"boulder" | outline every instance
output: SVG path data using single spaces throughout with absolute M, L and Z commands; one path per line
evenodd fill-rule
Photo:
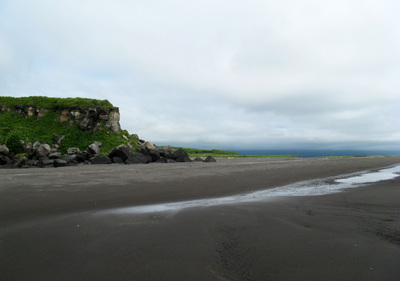
M 112 162 L 116 164 L 124 164 L 124 160 L 122 158 L 118 157 L 112 157 Z
M 6 156 L 9 154 L 9 150 L 6 145 L 0 145 L 0 154 Z
M 203 161 L 206 162 L 217 162 L 217 160 L 211 156 L 209 156 Z
M 140 144 L 139 148 L 142 152 L 145 151 L 152 149 L 156 149 L 156 147 L 152 144 L 150 142 L 146 141 L 145 143 Z
M 68 165 L 68 162 L 64 160 L 60 159 L 55 159 L 54 162 L 54 167 L 64 167 Z
M 170 158 L 172 158 L 172 155 L 177 151 L 174 149 L 169 145 L 168 145 L 158 149 L 160 153 L 161 157 Z
M 94 145 L 95 144 L 99 147 L 103 146 L 102 145 L 102 143 L 97 141 L 94 141 Z
M 60 136 L 56 134 L 53 133 L 53 138 L 54 142 L 58 143 L 56 144 L 61 144 L 61 142 L 65 137 L 64 135 Z
M 77 154 L 81 152 L 79 148 L 75 147 L 71 147 L 73 148 L 68 148 L 67 150 L 67 154 L 69 155 L 73 155 Z
M 154 162 L 159 159 L 160 159 L 160 154 L 158 150 L 156 149 L 149 149 L 145 154 L 151 157 L 151 161 Z
M 90 159 L 91 157 L 91 155 L 86 151 L 82 152 L 81 152 L 76 155 L 76 160 L 79 162 L 84 162 Z
M 100 153 L 100 147 L 95 143 L 91 143 L 93 144 L 90 144 L 88 148 L 88 152 L 92 154 L 92 155 L 96 155 Z
M 178 149 L 180 150 L 175 151 L 173 155 L 172 154 L 172 159 L 176 161 L 177 162 L 191 162 L 191 160 L 188 155 L 183 149 Z
M 35 141 L 32 146 L 34 149 L 38 148 L 40 145 L 41 144 L 37 141 Z
M 104 155 L 99 155 L 97 156 L 96 156 L 90 159 L 91 164 L 112 164 L 111 160 L 110 159 L 110 158 Z
M 37 148 L 35 154 L 38 159 L 40 159 L 46 157 L 50 154 L 51 150 L 50 146 L 47 144 L 40 144 Z
M 160 158 L 155 161 L 153 162 L 158 163 L 168 163 L 168 161 L 169 159 L 164 158 Z
M 133 155 L 128 148 L 129 147 L 123 146 L 125 145 L 120 145 L 115 148 L 109 153 L 109 157 L 111 158 L 118 157 L 125 161 L 130 157 L 134 156 Z
M 52 159 L 44 158 L 42 159 L 40 159 L 37 164 L 38 167 L 47 167 L 54 166 L 54 161 L 56 160 Z
M 0 156 L 0 166 L 4 168 L 5 167 L 11 167 L 12 163 L 11 159 L 9 157 L 5 156 Z
M 125 162 L 127 164 L 143 164 L 150 163 L 151 161 L 151 157 L 147 155 L 145 155 L 141 153 L 136 153 L 138 154 L 134 154 L 131 158 L 130 156 Z
M 193 160 L 196 162 L 204 162 L 204 160 L 202 158 L 198 157 L 197 157 Z
M 53 152 L 49 154 L 48 157 L 50 159 L 58 159 L 62 157 L 62 154 L 59 152 Z
M 73 166 L 78 164 L 78 162 L 76 158 L 76 155 L 72 155 L 66 154 L 68 155 L 64 155 L 61 159 L 67 162 L 67 164 Z

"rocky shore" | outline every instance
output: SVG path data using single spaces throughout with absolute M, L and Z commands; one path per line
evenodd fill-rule
M 0 145 L 0 168 L 21 168 L 38 167 L 42 168 L 47 167 L 59 167 L 96 164 L 145 164 L 153 162 L 160 163 L 188 162 L 192 161 L 186 152 L 182 149 L 175 150 L 170 146 L 158 147 L 148 142 L 140 141 L 137 148 L 133 149 L 131 144 L 117 146 L 107 155 L 100 154 L 100 148 L 103 144 L 97 141 L 89 145 L 86 150 L 82 151 L 76 147 L 68 148 L 67 153 L 63 154 L 58 151 L 59 145 L 63 138 L 63 136 L 54 135 L 55 144 L 51 146 L 48 144 L 42 144 L 38 142 L 33 143 L 28 143 L 23 146 L 25 152 L 17 155 L 12 154 L 6 145 Z M 217 162 L 214 158 L 210 156 L 205 159 L 199 158 L 194 159 L 194 161 Z

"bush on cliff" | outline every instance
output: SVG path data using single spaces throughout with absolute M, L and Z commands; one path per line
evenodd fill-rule
M 21 137 L 19 133 L 14 131 L 8 134 L 5 142 L 7 146 L 7 147 L 12 153 L 17 154 L 21 153 L 24 151 L 23 148 L 21 141 Z

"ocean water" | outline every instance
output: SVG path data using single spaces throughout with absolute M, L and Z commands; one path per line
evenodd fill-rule
M 247 193 L 223 197 L 175 202 L 138 206 L 99 211 L 96 215 L 113 214 L 143 214 L 168 212 L 172 214 L 188 208 L 199 207 L 204 207 L 231 204 L 246 202 L 264 201 L 274 197 L 299 196 L 315 196 L 339 192 L 346 189 L 352 188 L 356 188 L 364 184 L 378 182 L 384 180 L 389 180 L 400 176 L 400 165 L 375 172 L 367 172 L 359 174 L 355 174 L 333 178 L 319 179 L 310 181 L 306 181 L 284 186 Z
M 303 158 L 319 157 L 328 156 L 355 156 L 378 155 L 400 155 L 400 150 L 326 150 L 314 149 L 316 150 L 308 149 L 297 149 L 265 150 L 258 149 L 248 150 L 236 150 L 232 150 L 233 151 L 237 152 L 243 155 L 296 155 Z

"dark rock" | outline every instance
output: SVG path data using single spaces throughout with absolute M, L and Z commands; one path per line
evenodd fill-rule
M 82 152 L 81 152 L 76 155 L 76 160 L 79 162 L 85 162 L 85 161 L 90 159 L 91 157 L 91 155 L 86 151 Z
M 3 168 L 7 167 L 11 167 L 12 166 L 12 162 L 10 158 L 6 156 L 0 156 L 0 166 L 4 167 Z
M 93 143 L 91 144 L 90 144 L 88 148 L 88 152 L 92 154 L 93 155 L 98 155 L 100 152 L 100 148 L 97 144 Z
M 63 167 L 68 165 L 68 162 L 64 160 L 60 159 L 55 159 L 54 162 L 54 167 Z
M 174 149 L 169 145 L 165 146 L 161 148 L 158 148 L 158 150 L 160 154 L 161 157 L 168 158 L 172 158 L 172 157 L 176 150 Z
M 110 158 L 104 155 L 99 155 L 97 156 L 96 156 L 90 159 L 91 164 L 112 164 L 111 160 L 110 159 Z
M 209 156 L 203 161 L 206 162 L 217 162 L 217 160 L 211 156 Z
M 35 154 L 38 159 L 40 159 L 46 157 L 50 154 L 51 150 L 50 146 L 47 144 L 40 144 L 36 150 Z
M 63 158 L 60 159 L 67 161 L 67 162 L 76 161 L 76 155 L 71 155 L 67 154 L 61 157 Z
M 76 166 L 78 164 L 78 160 L 76 159 L 76 155 L 70 155 L 66 154 L 68 155 L 64 155 L 61 159 L 65 161 L 66 161 L 68 166 Z
M 67 154 L 72 155 L 77 154 L 81 152 L 79 148 L 75 147 L 71 147 L 73 148 L 68 148 L 67 150 Z
M 50 159 L 58 159 L 62 157 L 62 154 L 59 152 L 53 152 L 49 154 L 48 157 Z
M 158 150 L 156 149 L 149 149 L 145 154 L 151 157 L 152 160 L 150 161 L 154 162 L 159 159 L 160 159 L 160 154 Z
M 160 158 L 155 161 L 153 162 L 158 163 L 168 163 L 168 159 L 164 158 Z
M 192 162 L 187 153 L 182 149 L 180 149 L 176 151 L 175 152 L 172 156 L 172 159 L 176 161 L 177 162 Z
M 150 163 L 151 161 L 151 157 L 143 154 L 141 153 L 136 153 L 138 154 L 134 154 L 131 158 L 130 156 L 125 162 L 127 164 L 143 164 Z
M 124 160 L 122 158 L 118 157 L 112 157 L 112 162 L 116 164 L 124 164 Z
M 122 145 L 115 148 L 109 153 L 109 157 L 111 158 L 118 157 L 125 161 L 130 157 L 134 156 L 133 155 L 130 151 L 126 146 L 125 146 Z
M 54 161 L 54 159 L 42 158 L 44 159 L 40 159 L 37 164 L 38 167 L 43 167 L 41 168 L 46 167 L 53 166 L 54 164 L 55 159 Z
M 197 157 L 193 160 L 196 162 L 204 162 L 204 160 L 199 157 Z
M 9 154 L 9 150 L 6 145 L 0 145 L 0 154 L 6 156 Z
M 170 146 L 171 145 L 167 145 L 163 147 L 164 151 L 165 151 L 165 155 L 167 156 L 171 156 L 177 151 Z

